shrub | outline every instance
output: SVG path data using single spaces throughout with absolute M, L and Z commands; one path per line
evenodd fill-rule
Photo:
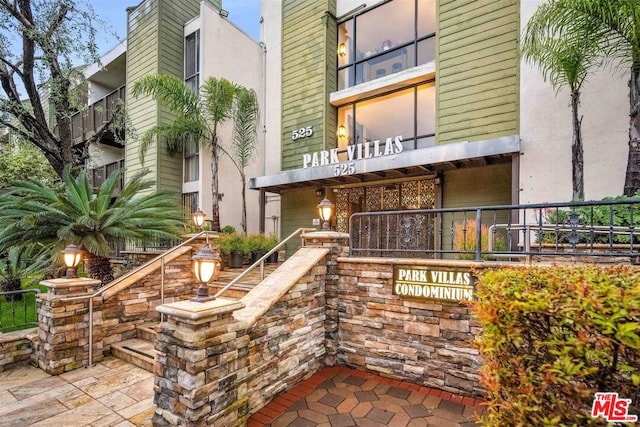
M 453 251 L 462 251 L 456 255 L 460 259 L 472 260 L 475 259 L 476 243 L 476 232 L 477 228 L 475 219 L 468 219 L 462 222 L 457 222 L 454 224 Z M 489 229 L 487 225 L 481 225 L 481 251 L 486 253 L 489 249 Z M 504 239 L 496 235 L 493 250 L 501 251 L 505 249 Z M 486 260 L 489 256 L 485 254 L 481 257 Z
M 221 233 L 228 234 L 236 233 L 236 228 L 230 225 L 227 225 L 221 228 Z
M 590 412 L 595 392 L 618 392 L 620 397 L 633 400 L 629 414 L 640 414 L 640 313 L 640 269 L 621 266 L 603 268 L 594 266 L 568 267 L 555 266 L 544 268 L 507 268 L 481 273 L 476 290 L 478 298 L 472 305 L 484 331 L 477 342 L 485 362 L 480 377 L 487 391 L 488 411 L 482 423 L 489 426 L 595 425 L 603 422 L 590 417 Z
M 240 252 L 244 254 L 248 253 L 246 241 L 246 238 L 236 233 L 221 233 L 216 240 L 216 242 L 222 254 L 226 255 L 230 255 L 234 252 Z

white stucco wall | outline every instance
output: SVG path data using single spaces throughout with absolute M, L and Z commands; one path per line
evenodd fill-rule
M 210 77 L 225 77 L 233 82 L 255 90 L 261 103 L 260 108 L 264 113 L 263 72 L 263 50 L 256 42 L 226 19 L 222 18 L 217 11 L 205 2 L 202 2 L 200 19 L 201 27 L 201 68 L 200 79 L 201 83 Z M 224 194 L 220 204 L 220 216 L 221 226 L 232 225 L 240 232 L 242 202 L 240 174 L 229 158 L 221 153 L 219 165 L 219 192 Z M 201 153 L 201 176 L 199 188 L 201 201 L 201 208 L 211 219 L 210 152 Z M 258 192 L 247 190 L 247 211 L 248 233 L 257 233 L 259 220 Z M 262 157 L 265 151 L 263 147 L 264 136 L 260 125 L 257 136 L 259 149 L 252 163 L 245 171 L 247 178 L 263 174 L 264 163 Z M 231 126 L 225 126 L 219 133 L 221 144 L 230 144 Z
M 544 81 L 538 69 L 522 61 L 520 73 L 520 131 L 522 152 L 520 170 L 520 203 L 555 202 L 570 201 L 572 196 L 571 159 L 572 127 L 569 90 L 565 89 L 556 94 L 550 83 Z M 628 98 L 627 75 L 604 70 L 589 78 L 582 90 L 580 113 L 583 117 L 582 127 L 584 146 L 584 178 L 585 200 L 597 200 L 607 196 L 622 195 L 628 150 Z M 521 21 L 522 29 L 543 0 L 521 0 Z
M 263 169 L 261 174 L 252 175 L 252 177 L 276 174 L 281 171 L 281 157 L 282 135 L 281 117 L 282 105 L 282 89 L 281 85 L 282 75 L 281 69 L 282 5 L 281 0 L 261 0 L 261 41 L 265 50 L 264 55 L 266 61 L 264 72 L 265 102 L 267 106 L 262 115 L 264 126 L 263 130 L 265 145 Z M 280 195 L 266 192 L 265 219 L 265 232 L 280 235 Z

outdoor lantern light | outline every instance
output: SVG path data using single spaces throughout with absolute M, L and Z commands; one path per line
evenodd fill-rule
M 199 209 L 196 210 L 196 211 L 192 213 L 192 218 L 194 223 L 199 231 L 202 231 L 202 227 L 206 216 L 204 212 Z
M 346 130 L 345 126 L 341 125 L 338 128 L 338 135 L 341 139 L 342 138 L 346 137 Z
M 322 230 L 330 230 L 329 222 L 334 208 L 334 204 L 325 196 L 323 199 L 317 206 L 321 220 L 323 221 Z
M 76 278 L 76 268 L 80 262 L 82 257 L 82 252 L 79 247 L 73 244 L 70 244 L 61 251 L 63 258 L 65 264 L 67 268 L 66 274 L 65 278 Z
M 192 301 L 203 302 L 215 299 L 215 297 L 210 297 L 208 293 L 208 289 L 207 285 L 214 275 L 215 273 L 216 267 L 220 260 L 207 243 L 203 248 L 199 250 L 197 254 L 192 257 L 194 271 L 197 281 L 200 283 L 197 289 L 197 296 L 191 299 Z
M 340 43 L 338 47 L 338 54 L 342 57 L 344 57 L 346 54 L 346 46 L 344 43 Z

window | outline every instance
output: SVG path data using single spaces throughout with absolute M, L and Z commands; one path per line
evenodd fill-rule
M 435 85 L 432 81 L 426 83 L 413 86 L 386 94 L 343 106 L 338 109 L 338 126 L 344 126 L 346 130 L 346 136 L 338 138 L 340 155 L 346 158 L 346 146 L 378 140 L 384 141 L 388 138 L 403 137 L 403 146 L 405 150 L 429 147 L 435 145 Z
M 338 29 L 338 90 L 343 89 L 382 77 L 435 60 L 435 31 L 436 27 L 435 0 L 393 0 L 359 14 L 339 24 Z
M 199 30 L 187 36 L 185 40 L 185 79 L 184 77 L 185 82 L 192 90 L 197 91 L 199 87 L 199 62 L 200 58 L 199 51 Z
M 199 180 L 199 145 L 196 141 L 191 141 L 187 143 L 184 149 L 184 182 L 188 182 L 195 181 Z
M 199 192 L 193 192 L 191 193 L 182 193 L 183 218 L 187 221 L 192 221 L 192 213 L 199 209 Z

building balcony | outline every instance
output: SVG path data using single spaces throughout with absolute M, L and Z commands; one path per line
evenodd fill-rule
M 108 177 L 113 174 L 124 169 L 124 159 L 120 159 L 116 161 L 97 168 L 89 169 L 89 176 L 90 182 L 93 188 L 97 188 L 101 186 Z M 121 173 L 120 177 L 116 185 L 115 190 L 115 195 L 119 195 L 123 187 L 124 183 L 124 173 Z
M 96 102 L 90 105 L 86 111 L 76 113 L 72 117 L 72 136 L 76 144 L 86 139 L 96 132 L 107 122 L 113 117 L 117 105 L 125 103 L 126 85 L 123 85 Z M 100 143 L 122 148 L 121 139 L 116 138 L 112 131 L 108 130 L 100 140 Z

